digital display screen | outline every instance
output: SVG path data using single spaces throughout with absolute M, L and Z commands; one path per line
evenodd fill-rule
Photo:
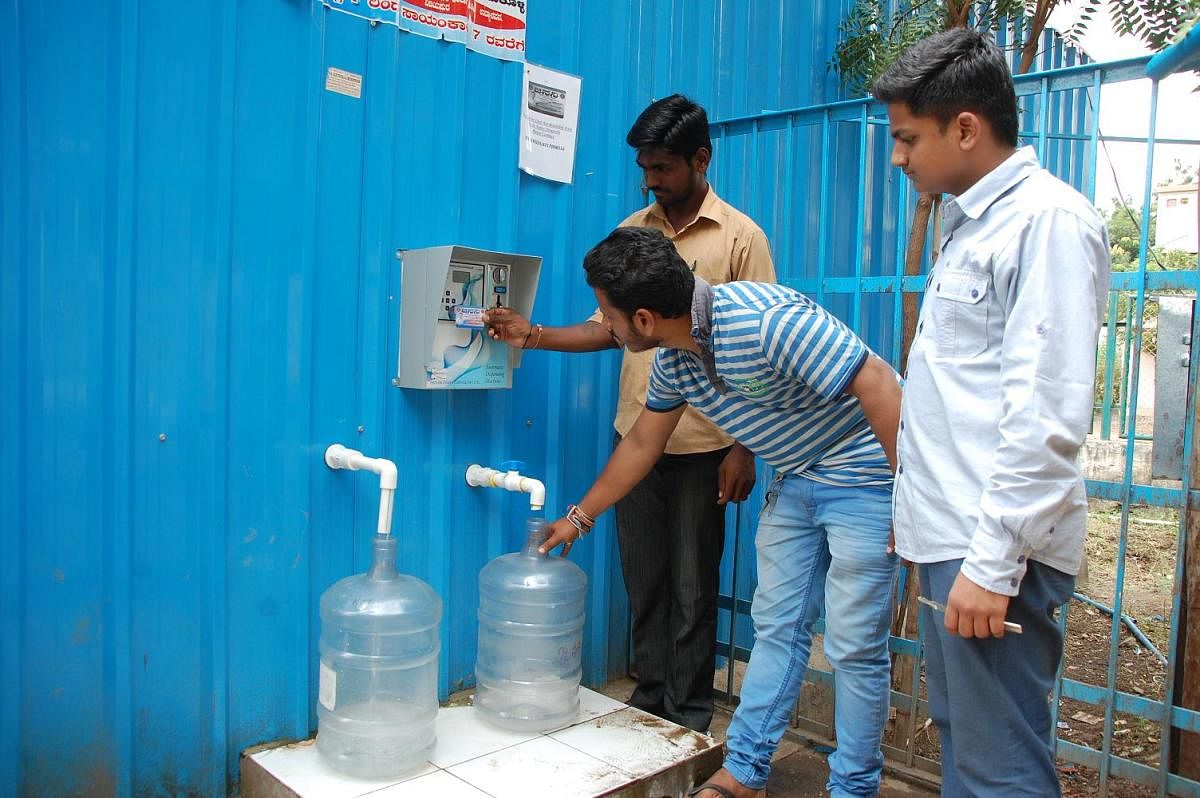
M 463 270 L 452 270 L 452 282 L 458 284 L 465 284 L 470 278 L 470 272 Z

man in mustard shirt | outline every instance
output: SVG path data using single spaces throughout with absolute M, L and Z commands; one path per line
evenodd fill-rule
M 688 407 L 653 471 L 615 506 L 623 575 L 633 615 L 632 639 L 638 684 L 628 704 L 701 732 L 708 729 L 712 717 L 719 566 L 724 544 L 724 504 L 746 499 L 755 482 L 753 455 L 697 412 Z M 652 228 L 663 232 L 695 274 L 712 285 L 737 280 L 775 282 L 775 273 L 766 236 L 750 218 L 718 198 L 706 178 L 712 151 L 706 110 L 680 94 L 653 102 L 638 117 L 625 139 L 636 152 L 646 191 L 654 193 L 655 203 L 630 215 L 620 225 Z M 598 311 L 583 323 L 559 328 L 533 324 L 506 307 L 485 313 L 490 335 L 517 348 L 577 352 L 599 351 L 617 347 Z M 618 438 L 628 433 L 643 408 L 655 350 L 623 353 L 615 427 Z

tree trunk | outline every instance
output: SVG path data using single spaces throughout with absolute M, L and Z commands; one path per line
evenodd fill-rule
M 1023 46 L 1017 73 L 1024 74 L 1028 72 L 1037 55 L 1041 38 L 1051 13 L 1061 0 L 1039 0 L 1030 19 L 1030 28 L 1025 42 Z

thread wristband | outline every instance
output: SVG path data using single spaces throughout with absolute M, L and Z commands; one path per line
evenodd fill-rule
M 595 519 L 582 510 L 576 505 L 573 504 L 568 506 L 565 518 L 576 528 L 579 533 L 580 538 L 586 536 L 595 525 Z
M 544 329 L 542 324 L 538 323 L 531 327 L 529 334 L 528 333 L 522 348 L 527 348 L 531 350 L 535 350 L 539 347 Z M 527 347 L 529 337 L 535 330 L 537 334 L 532 347 Z

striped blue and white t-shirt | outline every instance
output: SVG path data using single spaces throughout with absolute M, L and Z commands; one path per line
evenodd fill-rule
M 711 352 L 715 375 L 710 377 L 703 356 L 686 350 L 659 348 L 654 364 L 646 402 L 647 409 L 664 413 L 689 403 L 738 441 L 782 473 L 800 474 L 819 482 L 842 486 L 889 485 L 893 477 L 885 456 L 856 398 L 845 390 L 869 355 L 868 347 L 843 323 L 802 294 L 780 285 L 749 282 L 733 282 L 710 287 L 712 301 L 709 319 L 693 319 L 695 334 L 711 330 L 707 341 L 697 341 Z

